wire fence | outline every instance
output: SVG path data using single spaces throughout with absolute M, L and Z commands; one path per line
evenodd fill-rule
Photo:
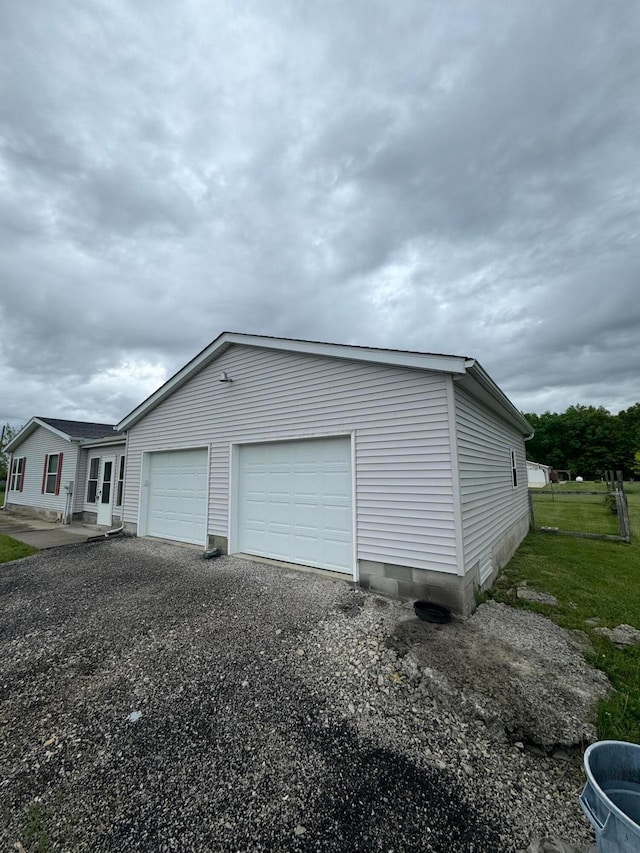
M 530 489 L 529 494 L 529 501 L 532 529 L 555 533 L 562 533 L 593 538 L 601 538 L 630 541 L 629 517 L 626 497 L 623 490 L 610 491 L 604 483 L 601 490 L 573 489 L 552 484 L 544 489 Z

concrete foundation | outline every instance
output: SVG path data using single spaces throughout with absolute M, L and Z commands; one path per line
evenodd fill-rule
M 476 575 L 473 571 L 464 576 L 432 570 L 426 570 L 386 563 L 363 560 L 359 560 L 359 585 L 372 591 L 403 598 L 428 600 L 446 605 L 454 612 L 469 616 L 475 606 Z
M 13 504 L 9 502 L 6 505 L 6 509 L 17 515 L 23 515 L 29 517 L 37 517 L 50 522 L 61 522 L 63 514 L 61 510 L 52 510 L 34 506 L 29 506 L 18 504 Z
M 228 552 L 228 541 L 227 537 L 217 535 L 209 534 L 207 538 L 207 548 L 211 550 L 212 549 L 218 549 L 220 553 L 226 555 Z
M 74 518 L 78 517 L 83 523 L 92 524 L 97 524 L 97 512 L 89 511 L 84 511 L 78 514 L 74 514 Z M 120 517 L 113 515 L 112 518 L 112 524 L 107 526 L 115 527 L 119 527 L 121 523 Z
M 502 568 L 508 563 L 520 544 L 527 535 L 529 531 L 529 517 L 528 513 L 522 516 L 493 547 L 492 556 L 493 570 L 489 581 L 483 584 L 483 589 L 489 588 L 493 583 Z

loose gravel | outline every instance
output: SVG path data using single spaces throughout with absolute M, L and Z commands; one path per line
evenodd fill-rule
M 122 539 L 47 551 L 0 568 L 0 842 L 2 849 L 93 851 L 430 851 L 496 853 L 524 849 L 538 836 L 562 837 L 581 850 L 594 839 L 576 801 L 583 782 L 579 757 L 568 749 L 531 751 L 514 719 L 492 707 L 501 678 L 508 682 L 494 659 L 488 671 L 496 689 L 485 692 L 462 677 L 452 650 L 484 635 L 478 624 L 500 623 L 500 612 L 490 605 L 485 619 L 437 627 L 417 622 L 410 607 L 316 575 L 234 558 L 203 560 L 198 551 L 146 540 Z M 572 705 L 573 732 L 590 731 Z

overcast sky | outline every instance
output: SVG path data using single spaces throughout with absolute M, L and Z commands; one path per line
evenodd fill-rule
M 34 414 L 116 422 L 223 330 L 474 356 L 522 411 L 561 411 L 573 403 L 603 405 L 614 413 L 640 400 L 640 4 L 635 0 L 383 0 L 132 0 L 0 1 L 0 420 L 24 421 Z

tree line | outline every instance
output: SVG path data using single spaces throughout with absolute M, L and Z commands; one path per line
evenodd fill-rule
M 5 481 L 8 475 L 8 454 L 4 453 L 4 448 L 8 443 L 16 434 L 18 430 L 7 423 L 1 427 L 0 438 L 0 482 Z
M 640 475 L 640 402 L 614 416 L 603 407 L 583 406 L 571 406 L 562 413 L 547 412 L 543 414 L 523 413 L 535 431 L 535 436 L 526 443 L 526 459 L 558 469 L 570 469 L 572 478 L 579 475 L 587 479 L 597 479 L 607 470 L 621 470 L 626 479 Z

